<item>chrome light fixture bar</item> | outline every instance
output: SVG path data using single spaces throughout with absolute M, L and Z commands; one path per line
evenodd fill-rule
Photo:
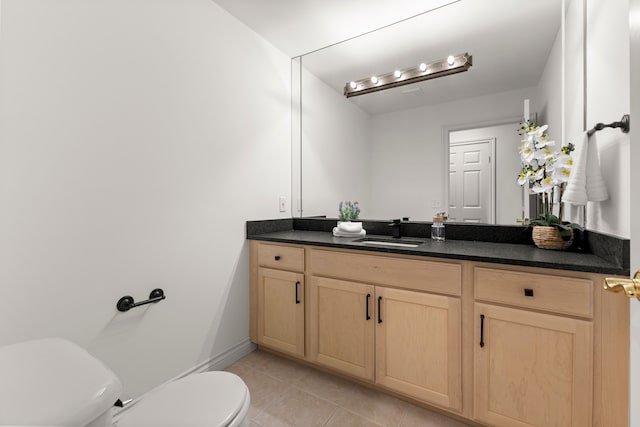
M 472 65 L 472 56 L 465 52 L 464 54 L 452 55 L 446 58 L 430 63 L 422 63 L 417 66 L 380 75 L 375 75 L 371 77 L 346 83 L 344 90 L 344 94 L 347 98 L 387 89 L 395 87 L 467 71 Z

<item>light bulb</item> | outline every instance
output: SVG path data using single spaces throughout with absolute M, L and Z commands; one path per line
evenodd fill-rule
M 394 71 L 394 75 L 396 78 L 400 78 L 402 76 L 402 72 L 400 70 L 396 70 Z
M 447 63 L 451 66 L 455 63 L 455 59 L 454 56 L 450 55 L 447 59 Z
M 357 89 L 357 83 L 355 81 L 351 81 L 349 85 L 350 85 L 351 89 L 353 89 L 353 90 Z
M 421 63 L 419 66 L 420 71 L 425 72 L 427 69 L 427 65 L 425 63 Z
M 372 76 L 371 79 L 370 79 L 373 84 L 377 84 L 379 80 L 378 79 L 376 76 Z

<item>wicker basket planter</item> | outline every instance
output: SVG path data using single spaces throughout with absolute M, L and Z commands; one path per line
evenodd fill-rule
M 564 250 L 571 246 L 573 242 L 574 234 L 573 229 L 571 229 L 571 238 L 567 241 L 562 240 L 558 230 L 555 226 L 533 226 L 532 237 L 535 244 L 538 248 L 556 250 Z

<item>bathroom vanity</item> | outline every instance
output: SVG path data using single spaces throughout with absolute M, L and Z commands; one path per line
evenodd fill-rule
M 451 240 L 440 242 L 417 238 L 424 243 L 412 248 L 371 245 L 333 237 L 328 232 L 290 229 L 263 233 L 249 230 L 251 282 L 251 339 L 258 345 L 354 379 L 396 395 L 483 425 L 498 426 L 627 426 L 628 390 L 628 300 L 602 290 L 604 275 L 626 275 L 625 267 L 593 254 L 547 251 L 525 245 Z

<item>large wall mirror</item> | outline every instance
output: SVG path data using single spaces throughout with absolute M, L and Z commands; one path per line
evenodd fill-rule
M 444 1 L 438 8 L 398 23 L 293 59 L 294 79 L 294 137 L 293 206 L 294 216 L 319 216 L 336 217 L 338 203 L 343 200 L 359 201 L 364 219 L 386 219 L 406 217 L 416 221 L 430 221 L 435 212 L 446 211 L 458 221 L 515 225 L 523 215 L 523 192 L 516 179 L 520 168 L 518 126 L 524 115 L 524 100 L 529 100 L 530 116 L 540 123 L 548 123 L 550 137 L 562 142 L 567 127 L 565 106 L 570 95 L 572 127 L 577 127 L 582 106 L 582 64 L 565 64 L 563 52 L 582 48 L 582 0 L 539 0 L 534 2 L 522 0 Z M 346 98 L 343 93 L 346 82 L 419 65 L 466 52 L 473 56 L 473 65 L 469 71 L 354 97 Z M 482 205 L 483 212 L 473 217 L 456 208 L 475 204 Z M 464 174 L 466 164 L 480 162 L 480 171 Z M 568 70 L 572 73 L 572 88 L 564 87 Z

